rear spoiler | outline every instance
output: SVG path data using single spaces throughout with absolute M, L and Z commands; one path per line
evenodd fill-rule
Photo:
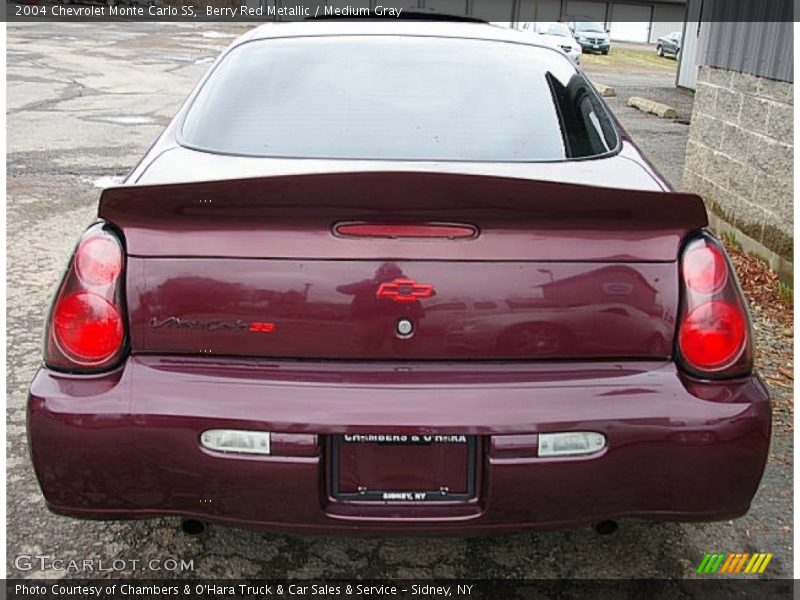
M 403 258 L 561 260 L 676 260 L 680 240 L 689 232 L 709 225 L 702 198 L 693 194 L 631 190 L 492 176 L 415 172 L 358 172 L 299 175 L 157 185 L 134 185 L 105 189 L 100 200 L 99 217 L 116 225 L 124 232 L 129 254 L 148 256 L 227 256 L 277 258 L 352 258 L 366 252 L 364 259 L 383 252 L 402 252 Z M 454 251 L 453 244 L 430 243 L 421 250 L 419 242 L 387 240 L 382 244 L 340 239 L 328 233 L 340 222 L 391 223 L 463 223 L 476 227 L 480 234 Z M 598 249 L 569 247 L 575 244 L 595 244 Z

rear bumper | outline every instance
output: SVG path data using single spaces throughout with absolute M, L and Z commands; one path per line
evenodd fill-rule
M 766 390 L 756 377 L 725 383 L 686 382 L 669 362 L 537 364 L 354 364 L 165 358 L 133 356 L 116 372 L 99 377 L 63 375 L 40 369 L 31 385 L 28 412 L 29 441 L 34 466 L 49 507 L 57 513 L 86 518 L 115 519 L 178 515 L 243 526 L 316 531 L 390 530 L 395 528 L 466 533 L 569 526 L 623 516 L 673 520 L 717 520 L 745 514 L 761 478 L 769 447 L 770 407 Z M 464 433 L 478 436 L 477 497 L 464 502 L 385 504 L 334 501 L 330 496 L 329 434 L 346 433 Z M 608 447 L 596 456 L 566 458 L 508 457 L 496 451 L 503 436 L 569 430 L 597 431 L 607 435 Z M 248 457 L 215 454 L 200 448 L 200 432 L 219 427 L 277 431 L 271 457 Z

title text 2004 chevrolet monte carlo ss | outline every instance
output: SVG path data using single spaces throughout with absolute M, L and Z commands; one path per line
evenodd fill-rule
M 102 520 L 174 515 L 203 522 L 310 531 L 430 531 L 469 533 L 567 526 L 631 517 L 679 521 L 729 519 L 746 513 L 762 475 L 769 445 L 770 409 L 767 391 L 753 370 L 749 314 L 727 256 L 707 228 L 707 216 L 700 197 L 673 192 L 630 140 L 580 71 L 558 50 L 537 45 L 531 36 L 477 22 L 323 22 L 263 25 L 233 43 L 192 93 L 180 112 L 122 186 L 103 191 L 97 218 L 77 243 L 47 321 L 44 363 L 30 386 L 28 426 L 33 463 L 49 508 L 60 514 Z

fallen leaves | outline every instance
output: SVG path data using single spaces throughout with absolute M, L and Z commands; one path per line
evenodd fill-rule
M 791 289 L 782 285 L 778 277 L 761 259 L 747 254 L 726 241 L 725 246 L 733 264 L 750 308 L 755 334 L 755 359 L 757 367 L 770 390 L 773 412 L 773 427 L 789 432 L 793 430 L 793 390 L 794 386 L 793 363 L 793 310 Z
M 726 240 L 725 247 L 731 259 L 744 292 L 751 306 L 758 307 L 759 311 L 766 316 L 777 321 L 781 324 L 781 335 L 788 337 L 793 337 L 793 309 L 791 298 L 781 290 L 781 284 L 777 275 L 760 259 L 746 253 Z

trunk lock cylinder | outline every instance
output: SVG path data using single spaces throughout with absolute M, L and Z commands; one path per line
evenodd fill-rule
M 402 318 L 397 321 L 396 328 L 396 335 L 402 339 L 410 338 L 413 334 L 414 330 L 414 324 L 410 319 Z

